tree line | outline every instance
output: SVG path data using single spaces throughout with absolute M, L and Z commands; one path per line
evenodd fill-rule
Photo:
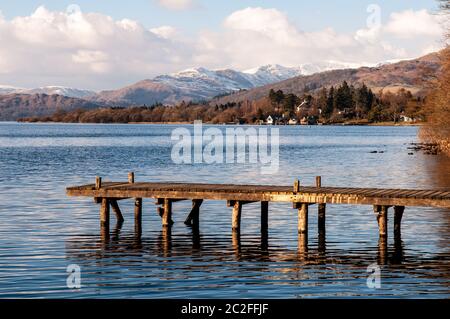
M 395 92 L 381 92 L 377 95 L 369 88 L 364 84 L 358 87 L 349 84 L 344 80 L 341 85 L 321 88 L 318 93 L 312 94 L 305 92 L 301 97 L 290 93 L 286 94 L 281 90 L 270 90 L 268 98 L 273 109 L 273 115 L 288 118 L 301 118 L 309 116 L 313 116 L 325 123 L 338 123 L 353 120 L 366 120 L 369 122 L 382 122 L 389 121 L 398 122 L 402 115 L 418 121 L 422 121 L 424 117 L 423 110 L 425 99 L 421 97 L 414 97 L 411 92 L 402 88 Z M 265 116 L 271 110 L 267 110 L 261 115 Z
M 328 88 L 324 87 L 314 92 L 307 90 L 300 96 L 290 93 L 285 93 L 281 90 L 270 90 L 267 96 L 256 101 L 232 102 L 224 104 L 189 103 L 183 102 L 175 106 L 166 106 L 159 103 L 151 106 L 119 107 L 107 107 L 95 109 L 79 109 L 72 111 L 57 110 L 52 116 L 25 118 L 21 121 L 41 121 L 93 123 L 119 123 L 142 122 L 160 123 L 183 122 L 191 123 L 196 120 L 214 124 L 230 123 L 251 124 L 260 123 L 267 119 L 269 115 L 275 118 L 292 119 L 300 120 L 306 117 L 313 117 L 323 124 L 341 123 L 350 121 L 369 122 L 399 121 L 401 115 L 419 120 L 423 120 L 423 107 L 424 99 L 420 97 L 415 97 L 408 91 L 402 88 L 395 93 L 389 92 L 376 94 L 364 84 L 358 87 L 351 85 L 344 81 L 341 85 Z

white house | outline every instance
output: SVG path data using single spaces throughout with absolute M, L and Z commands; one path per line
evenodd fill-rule
M 297 125 L 298 123 L 297 119 L 293 118 L 291 118 L 288 123 L 290 125 Z
M 274 118 L 270 115 L 269 115 L 266 120 L 266 124 L 269 125 L 273 125 L 274 123 Z
M 400 121 L 405 122 L 414 122 L 414 119 L 410 117 L 403 115 L 400 116 Z

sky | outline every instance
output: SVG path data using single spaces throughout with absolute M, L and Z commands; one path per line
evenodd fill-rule
M 99 0 L 95 1 L 35 0 L 8 1 L 0 0 L 0 84 L 29 88 L 50 85 L 59 85 L 96 90 L 117 88 L 145 79 L 194 67 L 204 67 L 212 69 L 230 68 L 244 70 L 268 64 L 295 66 L 306 63 L 337 62 L 359 65 L 369 65 L 385 61 L 414 58 L 443 48 L 443 17 L 437 13 L 436 1 L 432 0 L 373 0 L 309 1 L 287 0 L 208 0 Z

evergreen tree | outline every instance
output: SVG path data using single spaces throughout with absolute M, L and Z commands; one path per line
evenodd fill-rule
M 336 107 L 340 110 L 349 109 L 349 108 L 353 108 L 353 100 L 352 91 L 347 82 L 345 80 L 337 90 L 335 99 L 336 103 Z
M 285 97 L 285 96 L 282 90 L 274 91 L 272 88 L 269 93 L 269 98 L 272 104 L 273 105 L 278 107 Z
M 299 99 L 296 95 L 292 94 L 288 94 L 284 97 L 283 102 L 283 108 L 284 112 L 287 112 L 292 113 L 295 109 L 296 105 L 300 104 L 299 103 Z
M 327 110 L 328 94 L 326 87 L 323 87 L 319 94 L 318 98 L 317 99 L 317 108 L 321 110 L 323 112 L 321 113 L 324 117 L 326 113 L 328 115 L 332 114 L 331 113 L 327 113 L 328 109 Z
M 356 90 L 356 95 L 355 99 L 356 103 L 356 110 L 358 114 L 364 117 L 368 114 L 371 109 L 374 100 L 374 96 L 372 91 L 364 84 L 361 87 Z
M 323 109 L 323 113 L 324 117 L 330 117 L 332 114 L 334 110 L 335 106 L 335 90 L 333 86 L 332 86 L 329 91 L 327 99 L 327 101 L 325 109 Z

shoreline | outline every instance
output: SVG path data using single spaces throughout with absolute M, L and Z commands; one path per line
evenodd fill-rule
M 299 126 L 303 127 L 318 126 L 415 126 L 419 127 L 424 125 L 426 123 L 420 122 L 421 123 L 393 122 L 364 123 L 357 123 L 349 122 L 328 124 L 308 125 L 278 125 L 256 124 L 249 124 L 227 123 L 220 123 L 212 124 L 214 123 L 203 122 L 202 124 L 206 125 L 227 126 L 272 126 L 277 127 L 282 126 L 295 127 Z M 90 123 L 80 122 L 66 122 L 44 121 L 0 121 L 0 123 L 5 123 L 46 124 L 84 124 L 91 125 L 95 124 L 114 125 L 177 125 L 193 125 L 193 122 L 129 122 L 125 123 L 115 122 L 108 123 L 94 122 Z

